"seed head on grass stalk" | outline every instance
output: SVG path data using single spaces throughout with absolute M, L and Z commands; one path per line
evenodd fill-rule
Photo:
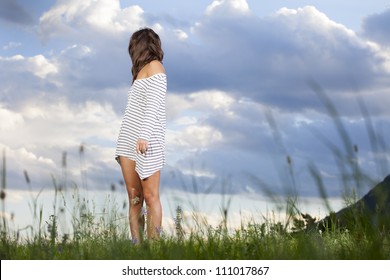
M 176 211 L 175 226 L 176 235 L 178 239 L 179 240 L 183 240 L 184 236 L 185 236 L 185 232 L 183 228 L 183 211 L 181 207 L 182 206 L 177 206 Z
M 43 190 L 43 188 L 40 189 L 36 196 L 33 195 L 33 191 L 32 189 L 30 177 L 27 171 L 28 170 L 24 170 L 24 175 L 26 183 L 27 183 L 30 194 L 31 201 L 29 203 L 30 210 L 32 211 L 33 215 L 33 224 L 32 228 L 34 231 L 38 225 L 39 239 L 41 235 L 42 218 L 43 206 L 42 204 L 40 207 L 40 214 L 38 218 L 38 200 Z
M 220 211 L 221 211 L 222 217 L 222 221 L 223 231 L 225 235 L 228 233 L 228 227 L 227 225 L 229 210 L 232 200 L 232 196 L 231 196 L 227 198 L 227 193 L 229 193 L 231 189 L 232 189 L 230 175 L 229 177 L 223 180 L 222 183 L 222 203 Z
M 59 187 L 60 190 L 66 190 L 67 188 L 67 153 L 65 150 L 62 154 L 62 160 L 61 164 L 62 170 L 62 178 L 61 183 Z
M 2 162 L 2 169 L 1 173 L 2 175 L 1 180 L 0 199 L 2 206 L 2 216 L 3 228 L 2 233 L 3 231 L 6 235 L 8 231 L 7 228 L 7 222 L 5 216 L 6 206 L 5 208 L 6 188 L 6 160 L 5 149 L 3 149 Z
M 81 177 L 82 187 L 86 190 L 88 190 L 87 178 L 87 174 L 85 166 L 85 145 L 82 143 L 81 142 L 79 149 L 80 168 L 80 173 Z

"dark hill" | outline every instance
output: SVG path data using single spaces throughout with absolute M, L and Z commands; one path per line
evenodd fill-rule
M 371 228 L 373 227 L 381 229 L 390 229 L 390 174 L 383 181 L 379 183 L 358 201 L 350 206 L 346 207 L 335 213 L 331 213 L 330 215 L 319 221 L 317 225 L 319 229 L 324 230 L 327 228 L 335 228 L 333 227 L 350 229 L 363 228 Z

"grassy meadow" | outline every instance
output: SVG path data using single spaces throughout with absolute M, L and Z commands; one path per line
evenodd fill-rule
M 4 260 L 53 260 L 87 260 L 123 260 L 127 259 L 168 260 L 180 259 L 185 260 L 197 259 L 202 260 L 246 259 L 299 260 L 334 259 L 338 260 L 349 259 L 390 259 L 390 234 L 386 229 L 367 226 L 368 222 L 361 218 L 359 223 L 354 223 L 354 227 L 346 229 L 333 227 L 322 230 L 313 225 L 311 216 L 300 213 L 297 209 L 291 212 L 288 220 L 284 223 L 267 220 L 263 223 L 252 223 L 242 224 L 240 228 L 232 230 L 227 228 L 226 222 L 222 216 L 220 226 L 211 226 L 194 214 L 191 228 L 185 227 L 189 221 L 184 220 L 180 206 L 176 210 L 174 233 L 170 234 L 163 232 L 160 239 L 150 241 L 145 239 L 141 244 L 132 244 L 129 234 L 127 219 L 120 210 L 112 207 L 110 212 L 105 215 L 98 214 L 92 209 L 86 206 L 86 200 L 80 199 L 80 204 L 75 206 L 71 222 L 72 227 L 66 235 L 61 231 L 61 207 L 54 208 L 49 220 L 42 220 L 42 214 L 38 210 L 36 219 L 31 226 L 17 231 L 13 231 L 7 228 L 7 221 L 3 220 L 1 228 L 0 257 Z
M 53 178 L 54 192 L 52 213 L 47 221 L 43 219 L 42 210 L 33 198 L 31 203 L 32 219 L 30 225 L 22 229 L 10 229 L 9 220 L 3 215 L 0 227 L 1 234 L 0 249 L 0 258 L 12 260 L 18 259 L 27 260 L 37 259 L 44 260 L 58 259 L 63 260 L 124 260 L 128 259 L 169 260 L 181 259 L 186 260 L 194 259 L 207 260 L 243 259 L 298 260 L 320 260 L 390 259 L 390 240 L 389 227 L 373 225 L 365 215 L 355 212 L 348 227 L 331 226 L 320 229 L 316 220 L 299 210 L 297 202 L 299 198 L 293 195 L 281 200 L 264 185 L 264 190 L 270 198 L 279 201 L 281 209 L 285 211 L 286 218 L 283 222 L 265 218 L 263 222 L 247 222 L 235 229 L 228 228 L 227 221 L 230 209 L 227 205 L 221 212 L 220 224 L 212 227 L 209 223 L 195 214 L 190 218 L 184 216 L 182 208 L 177 206 L 174 220 L 174 227 L 172 233 L 163 232 L 158 240 L 145 240 L 139 244 L 132 244 L 129 234 L 127 215 L 127 206 L 111 202 L 106 205 L 103 215 L 99 214 L 83 195 L 78 187 L 74 187 L 72 197 L 74 206 L 71 210 L 71 227 L 64 232 L 63 218 L 64 210 L 62 206 L 68 202 L 60 185 Z M 319 88 L 313 86 L 332 118 L 343 142 L 342 149 L 328 142 L 329 149 L 333 153 L 345 186 L 340 188 L 357 189 L 373 180 L 361 170 L 356 159 L 358 150 L 349 137 L 336 110 Z M 373 152 L 386 152 L 383 138 L 376 134 L 366 110 L 362 107 Z M 311 164 L 310 171 L 325 205 L 329 205 L 323 180 L 316 166 Z M 7 211 L 6 158 L 3 153 L 1 196 L 1 205 L 3 213 Z M 286 190 L 297 189 L 291 157 L 286 153 L 287 171 Z M 281 143 L 276 125 L 271 115 L 268 115 L 269 124 L 274 128 L 276 143 Z M 357 199 L 345 196 L 345 206 L 352 205 Z M 25 171 L 25 181 L 30 184 L 29 174 Z M 80 157 L 84 152 L 80 147 Z M 378 163 L 378 169 L 384 169 Z

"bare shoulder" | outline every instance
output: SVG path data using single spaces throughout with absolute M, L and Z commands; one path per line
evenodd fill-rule
M 165 75 L 165 71 L 164 67 L 161 62 L 157 60 L 153 60 L 148 64 L 147 71 L 147 75 L 150 76 L 161 73 L 164 73 Z

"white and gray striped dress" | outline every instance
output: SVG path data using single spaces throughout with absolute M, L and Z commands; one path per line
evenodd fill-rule
M 124 156 L 136 162 L 136 170 L 141 180 L 150 176 L 162 168 L 165 164 L 165 137 L 166 121 L 165 98 L 167 87 L 167 79 L 165 73 L 159 73 L 146 78 L 135 80 L 128 93 L 128 101 L 125 113 L 122 122 L 118 138 L 115 156 L 118 162 L 119 156 Z M 136 154 L 136 143 L 139 138 L 148 141 L 148 148 L 145 154 Z

